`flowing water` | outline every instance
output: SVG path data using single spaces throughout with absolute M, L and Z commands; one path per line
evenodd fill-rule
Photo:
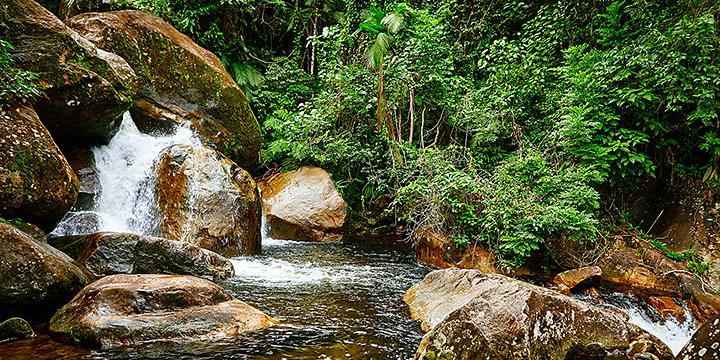
M 410 286 L 423 278 L 430 269 L 417 263 L 412 250 L 397 243 L 328 244 L 273 240 L 263 231 L 262 251 L 259 255 L 231 259 L 237 275 L 221 284 L 236 296 L 281 321 L 279 325 L 229 341 L 211 342 L 158 341 L 137 346 L 103 351 L 92 351 L 78 347 L 56 343 L 46 336 L 0 345 L 0 357 L 11 359 L 115 359 L 119 358 L 162 359 L 411 359 L 423 335 L 418 324 L 410 320 L 401 298 Z M 99 230 L 131 232 L 150 234 L 154 233 L 154 163 L 165 148 L 175 144 L 198 145 L 199 141 L 191 130 L 180 127 L 171 135 L 152 136 L 140 133 L 127 113 L 120 130 L 108 145 L 94 148 L 95 166 L 101 188 L 93 209 L 69 213 L 52 235 L 82 234 Z M 631 321 L 659 337 L 677 352 L 696 328 L 688 311 L 688 322 L 663 321 L 640 302 L 624 295 L 604 296 L 601 306 L 617 308 L 629 314 Z M 83 221 L 89 217 L 95 217 L 96 223 Z
M 685 303 L 681 301 L 676 302 L 682 306 L 684 313 L 684 319 L 679 320 L 670 315 L 666 320 L 660 315 L 656 309 L 639 299 L 635 295 L 615 292 L 601 295 L 600 303 L 596 306 L 620 311 L 628 315 L 630 322 L 636 325 L 649 333 L 654 335 L 666 344 L 672 350 L 674 355 L 677 355 L 687 343 L 698 328 L 698 324 Z M 595 300 L 586 295 L 575 295 L 574 297 L 587 302 L 595 303 Z
M 50 235 L 57 236 L 85 234 L 89 232 L 100 231 L 134 232 L 153 236 L 156 223 L 153 213 L 155 209 L 154 192 L 155 175 L 154 164 L 164 149 L 175 144 L 199 145 L 200 141 L 191 129 L 179 126 L 169 135 L 153 135 L 141 133 L 135 125 L 129 113 L 124 114 L 122 123 L 118 132 L 106 146 L 93 147 L 94 164 L 101 192 L 96 196 L 94 208 L 88 211 L 70 212 Z M 94 218 L 89 224 L 79 220 L 90 216 Z

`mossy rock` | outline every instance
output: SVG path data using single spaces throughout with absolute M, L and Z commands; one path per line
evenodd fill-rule
M 70 209 L 77 199 L 79 188 L 78 180 L 67 161 L 31 106 L 26 104 L 0 108 L 0 217 L 7 219 L 19 218 L 37 225 L 45 231 L 50 231 Z
M 119 56 L 100 50 L 87 40 L 61 22 L 57 17 L 32 0 L 4 0 L 0 5 L 0 37 L 10 42 L 16 48 L 11 55 L 19 68 L 38 73 L 45 96 L 41 98 L 35 107 L 41 119 L 59 143 L 74 145 L 81 143 L 105 143 L 118 129 L 122 115 L 130 106 L 136 91 L 135 75 L 129 65 Z
M 140 130 L 145 132 L 168 127 L 168 124 L 190 124 L 198 133 L 204 142 L 222 152 L 242 167 L 251 171 L 257 167 L 260 136 L 258 123 L 244 94 L 227 72 L 218 58 L 209 51 L 201 47 L 158 17 L 141 11 L 125 10 L 100 13 L 88 13 L 75 16 L 68 20 L 68 24 L 99 47 L 122 56 L 130 65 L 139 78 L 140 88 L 131 111 L 134 119 Z
M 25 320 L 21 318 L 15 317 L 6 320 L 0 324 L 0 342 L 10 340 L 25 339 L 30 338 L 36 336 L 30 324 Z

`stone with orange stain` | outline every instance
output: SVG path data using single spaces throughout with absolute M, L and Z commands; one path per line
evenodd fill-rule
M 260 249 L 260 199 L 255 182 L 249 173 L 215 150 L 204 146 L 175 145 L 165 150 L 161 155 L 156 169 L 157 175 L 157 189 L 156 194 L 160 217 L 159 230 L 160 236 L 167 239 L 189 242 L 227 257 L 252 254 Z
M 656 309 L 663 318 L 667 319 L 671 316 L 678 320 L 680 322 L 685 322 L 685 313 L 684 309 L 675 302 L 672 297 L 664 296 L 651 296 L 647 298 L 647 302 Z

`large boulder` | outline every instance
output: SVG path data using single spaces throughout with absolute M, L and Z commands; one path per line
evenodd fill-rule
M 272 326 L 275 322 L 271 317 L 235 298 L 220 286 L 206 280 L 189 276 L 157 275 L 129 275 L 124 274 L 105 277 L 87 286 L 71 301 L 60 309 L 50 321 L 50 333 L 61 340 L 95 347 L 108 348 L 116 346 L 137 344 L 145 341 L 175 339 L 180 340 L 206 341 L 235 337 L 243 333 Z
M 645 358 L 672 359 L 671 351 L 658 339 L 610 312 L 550 290 L 497 274 L 484 274 L 475 270 L 448 269 L 431 272 L 427 277 L 409 290 L 404 299 L 409 305 L 414 318 L 421 319 L 426 329 L 431 329 L 424 337 L 415 356 L 416 359 L 635 359 L 636 354 Z
M 251 254 L 260 249 L 260 199 L 255 182 L 250 174 L 215 150 L 201 146 L 176 145 L 164 150 L 158 161 L 156 194 L 160 217 L 159 232 L 162 237 L 189 242 L 227 257 Z
M 269 227 L 270 236 L 277 239 L 282 239 L 312 241 L 339 241 L 343 239 L 344 226 L 347 213 L 347 205 L 336 188 L 330 175 L 322 169 L 314 167 L 302 167 L 293 171 L 275 174 L 259 183 L 263 200 L 263 206 Z
M 675 359 L 682 360 L 713 360 L 720 359 L 720 317 L 718 317 L 709 321 L 698 330 L 696 332 L 691 339 L 685 346 Z
M 220 60 L 209 51 L 201 47 L 158 17 L 141 11 L 126 10 L 100 13 L 86 13 L 71 18 L 67 23 L 102 49 L 118 54 L 127 60 L 140 79 L 140 89 L 131 112 L 139 128 L 145 131 L 166 128 L 178 123 L 187 123 L 192 125 L 207 144 L 211 144 L 246 169 L 253 170 L 257 167 L 260 136 L 258 124 L 242 91 L 225 70 Z
M 15 49 L 11 54 L 18 67 L 38 73 L 46 96 L 38 101 L 35 107 L 42 121 L 61 145 L 65 143 L 104 143 L 118 130 L 122 115 L 130 107 L 136 88 L 134 72 L 124 60 L 118 56 L 99 49 L 33 0 L 3 0 L 0 4 L 0 37 L 14 45 Z
M 20 218 L 40 226 L 47 231 L 51 230 L 74 204 L 78 195 L 78 181 L 67 161 L 31 106 L 27 105 L 15 105 L 17 106 L 0 107 L 0 217 L 11 218 Z
M 82 265 L 98 278 L 107 275 L 124 273 L 128 274 L 133 273 L 139 274 L 146 273 L 191 275 L 211 280 L 219 281 L 234 276 L 234 269 L 232 263 L 227 259 L 213 252 L 186 242 L 128 233 L 101 232 L 88 235 L 50 238 L 50 244 L 69 255 Z
M 688 271 L 683 263 L 672 261 L 659 251 L 644 247 L 640 250 L 629 246 L 622 246 L 618 245 L 608 251 L 598 264 L 602 271 L 601 278 L 605 283 L 614 285 L 622 290 L 636 293 L 646 296 L 672 296 L 686 299 L 693 313 L 699 321 L 704 322 L 709 318 L 720 315 L 720 293 L 708 286 L 695 274 Z
M 53 311 L 69 300 L 84 286 L 90 282 L 90 276 L 80 268 L 74 264 L 72 259 L 58 250 L 33 238 L 29 235 L 6 223 L 0 223 L 0 317 L 25 314 L 39 316 L 48 311 Z

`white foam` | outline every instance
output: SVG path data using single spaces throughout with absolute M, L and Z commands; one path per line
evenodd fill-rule
M 346 275 L 343 273 L 333 272 L 321 267 L 313 266 L 306 263 L 292 263 L 284 260 L 276 259 L 260 259 L 247 257 L 249 258 L 238 258 L 230 259 L 235 269 L 236 276 L 253 282 L 277 285 L 298 285 L 328 281 L 335 281 L 343 279 Z
M 141 133 L 133 122 L 129 112 L 126 112 L 118 132 L 107 145 L 92 148 L 101 192 L 92 211 L 99 216 L 98 231 L 136 232 L 143 234 L 151 234 L 155 228 L 154 210 L 156 206 L 154 196 L 154 164 L 163 150 L 170 146 L 178 144 L 200 145 L 200 141 L 191 129 L 178 126 L 173 134 L 157 136 Z M 69 214 L 57 227 L 53 235 L 62 235 L 77 234 L 81 230 L 74 227 L 75 215 Z

